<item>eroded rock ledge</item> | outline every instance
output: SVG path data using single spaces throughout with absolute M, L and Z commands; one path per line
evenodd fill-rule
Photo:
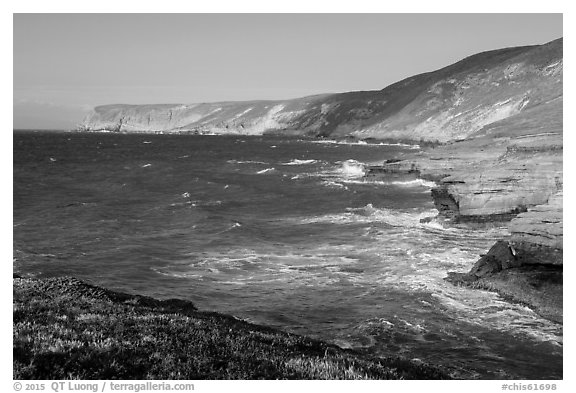
M 516 258 L 523 264 L 544 264 L 549 265 L 562 266 L 563 262 L 563 192 L 561 191 L 551 197 L 546 204 L 534 206 L 524 213 L 520 214 L 510 222 L 511 242 L 512 246 L 516 249 Z

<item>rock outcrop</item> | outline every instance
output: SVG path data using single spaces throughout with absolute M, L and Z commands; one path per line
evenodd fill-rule
M 460 273 L 450 272 L 448 276 L 448 280 L 454 282 L 472 282 L 492 274 L 497 273 L 503 270 L 521 266 L 521 262 L 517 259 L 515 249 L 511 247 L 507 241 L 498 240 L 491 248 L 488 252 L 479 259 L 468 273 Z

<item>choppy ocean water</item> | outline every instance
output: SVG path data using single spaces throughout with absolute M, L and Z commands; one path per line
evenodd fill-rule
M 275 137 L 88 134 L 37 132 L 14 132 L 14 270 L 39 276 L 71 275 L 113 289 L 163 298 L 177 297 L 191 300 L 201 309 L 229 313 L 246 320 L 329 341 L 344 347 L 358 348 L 382 356 L 398 355 L 443 365 L 459 378 L 516 378 L 539 379 L 562 378 L 562 327 L 544 320 L 525 307 L 507 303 L 494 294 L 455 287 L 443 280 L 447 271 L 465 271 L 498 239 L 507 235 L 506 229 L 468 230 L 443 228 L 433 222 L 424 224 L 419 219 L 436 215 L 430 195 L 431 183 L 417 179 L 381 178 L 376 181 L 363 178 L 364 165 L 392 158 L 418 146 L 377 144 L 350 144 Z

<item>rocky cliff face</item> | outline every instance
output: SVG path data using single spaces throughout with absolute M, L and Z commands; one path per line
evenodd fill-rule
M 85 119 L 80 128 L 89 131 L 98 131 L 103 130 L 125 132 L 177 132 L 207 134 L 261 134 L 272 131 L 288 131 L 295 119 L 322 96 L 314 96 L 305 98 L 287 101 L 226 102 L 182 105 L 109 105 L 96 107 Z M 296 129 L 301 134 L 315 127 L 311 125 Z

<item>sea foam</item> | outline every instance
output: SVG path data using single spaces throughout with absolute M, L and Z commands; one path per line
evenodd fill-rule
M 410 149 L 420 149 L 420 145 L 416 144 L 398 143 L 391 143 L 381 142 L 375 143 L 371 142 L 369 143 L 363 140 L 355 141 L 348 141 L 326 140 L 319 140 L 315 141 L 311 141 L 311 143 L 333 145 L 345 145 L 368 146 L 389 146 L 404 147 Z
M 369 178 L 354 178 L 350 179 L 346 178 L 341 181 L 348 184 L 355 184 L 374 185 L 389 186 L 407 188 L 425 188 L 424 192 L 429 192 L 429 189 L 437 186 L 436 182 L 429 181 L 422 179 L 417 179 L 402 181 L 393 181 L 377 180 L 373 180 Z
M 304 224 L 319 223 L 347 224 L 356 223 L 384 223 L 392 226 L 403 227 L 422 227 L 420 228 L 433 227 L 420 221 L 425 218 L 435 217 L 438 213 L 437 209 L 432 209 L 424 211 L 404 211 L 395 209 L 381 208 L 375 207 L 370 203 L 362 207 L 356 208 L 347 208 L 345 212 L 312 217 L 304 217 L 300 218 L 300 223 Z M 439 228 L 445 229 L 440 226 Z
M 281 165 L 302 165 L 313 164 L 317 162 L 317 160 L 313 159 L 303 160 L 297 159 L 293 159 L 289 162 L 284 163 Z
M 358 161 L 350 159 L 342 162 L 340 168 L 337 169 L 337 172 L 346 178 L 359 178 L 364 176 L 366 172 L 364 164 Z

